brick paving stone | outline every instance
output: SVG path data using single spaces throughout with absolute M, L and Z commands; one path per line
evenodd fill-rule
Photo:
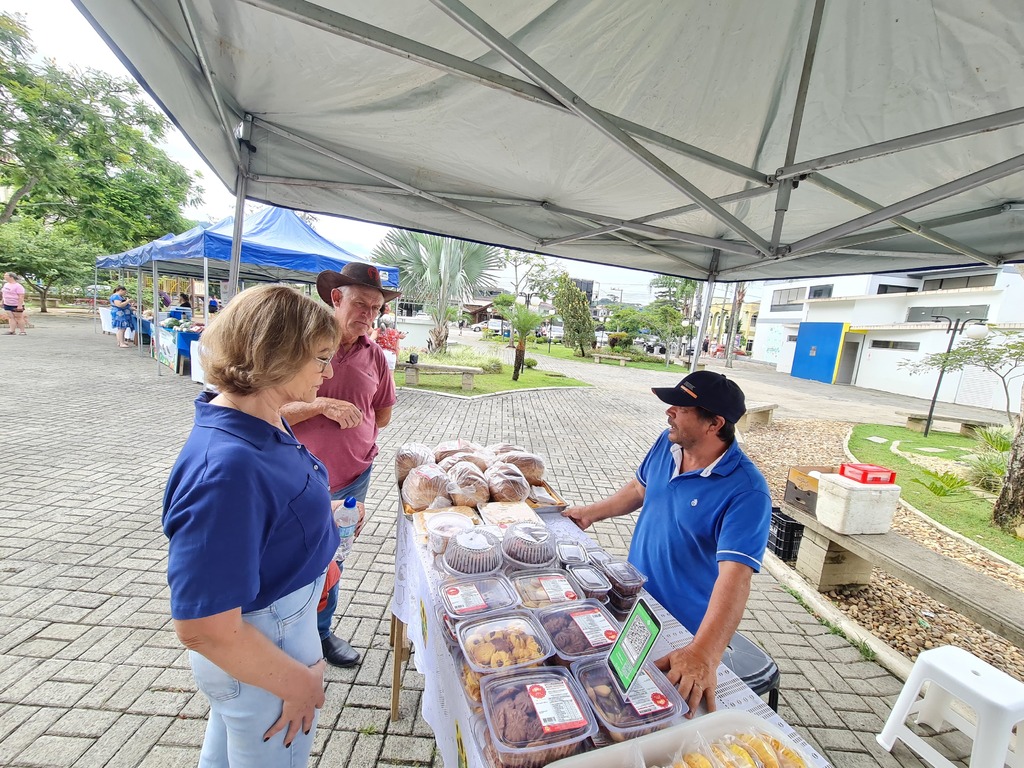
M 70 710 L 47 730 L 47 734 L 62 736 L 74 736 L 98 738 L 121 716 L 117 713 L 102 710 L 75 708 Z
M 171 746 L 157 744 L 147 753 L 140 764 L 140 768 L 193 768 L 198 762 L 200 749 L 195 747 Z
M 94 739 L 65 736 L 42 735 L 17 756 L 17 765 L 34 766 L 41 768 L 69 768 L 92 744 Z
M 421 739 L 412 737 L 395 735 L 388 735 L 384 740 L 383 749 L 380 756 L 382 760 L 407 763 L 417 763 L 429 765 L 433 758 L 434 744 L 432 740 Z

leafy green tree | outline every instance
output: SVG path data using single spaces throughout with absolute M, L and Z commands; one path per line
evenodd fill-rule
M 564 335 L 563 340 L 564 345 L 577 351 L 580 357 L 586 356 L 596 343 L 593 320 L 586 294 L 575 285 L 565 272 L 558 277 L 553 302 L 559 315 L 563 318 Z
M 642 328 L 646 327 L 640 310 L 634 307 L 626 306 L 620 306 L 613 311 L 608 317 L 605 322 L 606 328 L 612 328 L 635 337 L 640 334 Z
M 544 321 L 544 316 L 533 310 L 525 304 L 515 303 L 508 309 L 508 319 L 515 335 L 516 342 L 512 380 L 517 381 L 524 366 L 527 340 Z
M 17 214 L 62 224 L 74 222 L 80 235 L 99 246 L 101 251 L 116 252 L 189 227 L 180 214 L 181 207 L 198 199 L 199 190 L 187 170 L 173 161 L 154 144 L 162 138 L 169 124 L 163 116 L 144 101 L 138 84 L 95 71 L 63 70 L 50 61 L 39 66 L 30 62 L 33 48 L 21 18 L 0 13 L 0 188 L 5 188 L 7 197 L 0 201 L 0 226 L 6 225 Z
M 402 291 L 424 301 L 424 311 L 435 321 L 428 340 L 428 351 L 446 351 L 448 336 L 448 322 L 456 317 L 461 303 L 470 300 L 476 291 L 492 289 L 502 264 L 501 252 L 496 248 L 476 243 L 403 230 L 391 230 L 374 249 L 372 255 L 376 263 L 398 267 Z
M 698 286 L 697 281 L 689 279 L 665 275 L 661 275 L 650 280 L 649 286 L 655 295 L 656 303 L 665 303 L 683 311 L 687 316 L 691 315 L 690 307 Z
M 0 273 L 10 271 L 24 278 L 25 285 L 35 293 L 40 302 L 40 312 L 47 313 L 46 301 L 50 291 L 54 286 L 72 283 L 84 284 L 93 280 L 92 266 L 95 251 L 86 244 L 72 225 L 50 225 L 33 218 L 20 218 L 0 227 Z
M 669 357 L 668 348 L 670 340 L 680 338 L 683 332 L 682 315 L 678 309 L 671 305 L 655 302 L 644 309 L 641 314 L 646 326 L 656 333 L 665 345 L 666 351 L 665 358 L 666 368 L 669 364 Z

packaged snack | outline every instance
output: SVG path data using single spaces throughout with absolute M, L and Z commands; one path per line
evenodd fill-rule
M 481 574 L 494 572 L 501 567 L 502 559 L 501 540 L 493 534 L 473 528 L 457 532 L 451 537 L 441 559 L 445 569 L 454 574 Z
M 481 695 L 492 746 L 502 765 L 511 768 L 536 768 L 574 754 L 597 729 L 596 721 L 577 682 L 563 668 L 545 668 L 486 678 L 481 685 Z
M 521 451 L 525 451 L 524 447 L 503 442 L 499 442 L 486 446 L 485 450 L 497 455 L 505 453 Z
M 457 439 L 455 440 L 445 441 L 437 445 L 434 449 L 434 461 L 439 464 L 443 460 L 456 453 L 465 452 L 475 452 L 481 450 L 482 446 L 469 440 Z
M 494 455 L 483 452 L 479 453 L 471 452 L 459 452 L 449 456 L 438 463 L 441 468 L 447 472 L 457 463 L 464 461 L 474 464 L 481 472 L 485 471 L 495 459 Z
M 572 667 L 573 673 L 590 700 L 602 731 L 614 742 L 619 742 L 652 732 L 679 722 L 688 709 L 677 690 L 659 670 L 650 662 L 644 665 L 632 687 L 628 699 L 621 696 L 613 683 L 610 671 L 604 658 L 595 658 L 575 662 Z
M 566 572 L 555 569 L 548 570 L 528 571 L 511 577 L 512 584 L 520 596 L 523 606 L 527 608 L 542 608 L 555 604 L 581 600 L 581 594 L 579 588 Z
M 528 504 L 521 502 L 490 502 L 478 506 L 480 516 L 485 524 L 500 526 L 505 528 L 516 523 L 527 522 L 542 524 L 539 516 Z
M 536 454 L 520 451 L 514 451 L 496 455 L 497 461 L 511 464 L 519 468 L 526 480 L 532 485 L 541 485 L 545 471 L 545 464 L 543 458 Z
M 438 605 L 435 609 L 436 618 L 443 637 L 450 647 L 457 648 L 458 646 L 457 629 L 458 623 L 446 613 L 443 605 Z
M 588 562 L 588 557 L 586 549 L 580 544 L 576 542 L 567 540 L 559 540 L 556 545 L 556 554 L 562 566 L 581 565 Z
M 461 461 L 455 463 L 447 472 L 450 482 L 448 488 L 448 493 L 455 504 L 465 506 L 475 506 L 488 502 L 490 496 L 489 485 L 480 469 L 474 464 L 467 461 Z
M 618 559 L 612 559 L 604 563 L 600 564 L 600 568 L 611 584 L 612 590 L 622 596 L 636 595 L 640 592 L 647 580 L 646 576 L 641 573 L 629 561 Z
M 507 527 L 501 544 L 506 560 L 512 568 L 535 568 L 550 565 L 554 562 L 556 554 L 555 540 L 550 530 L 541 523 L 522 522 Z
M 451 500 L 448 493 L 449 477 L 435 464 L 425 464 L 411 468 L 402 486 L 401 494 L 403 502 L 414 511 L 424 510 L 432 506 L 451 506 Z M 440 499 L 445 503 L 439 504 L 435 503 Z
M 609 581 L 597 567 L 592 565 L 583 564 L 571 566 L 567 569 L 569 573 L 575 580 L 580 587 L 585 597 L 605 601 L 611 589 L 611 585 Z
M 472 709 L 481 710 L 481 676 L 469 666 L 461 650 L 457 645 L 452 648 L 452 656 L 459 676 L 460 682 Z
M 396 451 L 395 460 L 395 466 L 397 482 L 401 485 L 412 468 L 434 462 L 434 453 L 428 446 L 418 443 L 406 443 Z
M 439 554 L 444 553 L 449 541 L 457 532 L 473 527 L 473 521 L 465 516 L 455 513 L 440 513 L 430 517 L 426 522 L 426 527 L 431 551 Z
M 523 611 L 513 611 L 479 619 L 461 622 L 458 629 L 459 643 L 467 662 L 473 670 L 483 675 L 499 671 L 506 671 L 542 664 L 553 652 L 549 638 L 531 614 Z
M 619 625 L 605 608 L 592 599 L 554 605 L 537 611 L 537 619 L 550 637 L 555 651 L 555 659 L 564 666 L 568 666 L 574 661 L 597 654 L 602 655 L 607 653 L 619 634 Z
M 480 577 L 453 577 L 443 580 L 438 588 L 442 605 L 446 613 L 453 619 L 477 618 L 516 607 L 520 602 L 520 598 L 509 580 L 502 573 Z
M 497 462 L 487 469 L 484 475 L 487 480 L 492 500 L 502 502 L 522 502 L 528 497 L 531 486 L 517 466 L 501 462 Z

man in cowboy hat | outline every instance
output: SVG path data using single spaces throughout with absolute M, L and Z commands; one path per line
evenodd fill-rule
M 322 300 L 333 307 L 340 334 L 340 345 L 330 363 L 334 371 L 333 379 L 326 379 L 313 403 L 293 402 L 280 409 L 299 439 L 328 469 L 332 498 L 338 504 L 351 495 L 359 502 L 361 529 L 363 509 L 377 448 L 376 441 L 379 430 L 389 423 L 396 398 L 393 379 L 383 350 L 368 338 L 382 306 L 398 297 L 400 292 L 383 288 L 378 270 L 373 265 L 352 262 L 339 271 L 327 270 L 317 276 L 317 290 Z M 350 668 L 359 662 L 360 655 L 347 641 L 331 633 L 331 625 L 337 601 L 340 569 L 333 565 L 328 574 L 328 585 L 318 611 L 318 623 L 324 656 L 328 664 Z
M 597 521 L 641 510 L 630 545 L 629 561 L 650 578 L 645 587 L 695 638 L 691 644 L 656 661 L 686 699 L 692 714 L 703 699 L 713 711 L 718 665 L 743 616 L 753 573 L 759 572 L 768 537 L 771 506 L 768 482 L 735 442 L 735 424 L 745 412 L 745 397 L 737 384 L 717 372 L 699 371 L 688 375 L 672 388 L 654 388 L 652 392 L 667 405 L 668 426 L 649 451 L 633 479 L 611 497 L 587 506 L 569 508 L 562 513 L 584 529 Z

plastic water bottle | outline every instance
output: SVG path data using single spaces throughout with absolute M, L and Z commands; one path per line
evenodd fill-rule
M 355 532 L 359 517 L 356 498 L 350 496 L 345 499 L 343 505 L 335 511 L 334 518 L 339 531 L 340 542 L 336 557 L 339 562 L 343 562 L 351 550 Z

